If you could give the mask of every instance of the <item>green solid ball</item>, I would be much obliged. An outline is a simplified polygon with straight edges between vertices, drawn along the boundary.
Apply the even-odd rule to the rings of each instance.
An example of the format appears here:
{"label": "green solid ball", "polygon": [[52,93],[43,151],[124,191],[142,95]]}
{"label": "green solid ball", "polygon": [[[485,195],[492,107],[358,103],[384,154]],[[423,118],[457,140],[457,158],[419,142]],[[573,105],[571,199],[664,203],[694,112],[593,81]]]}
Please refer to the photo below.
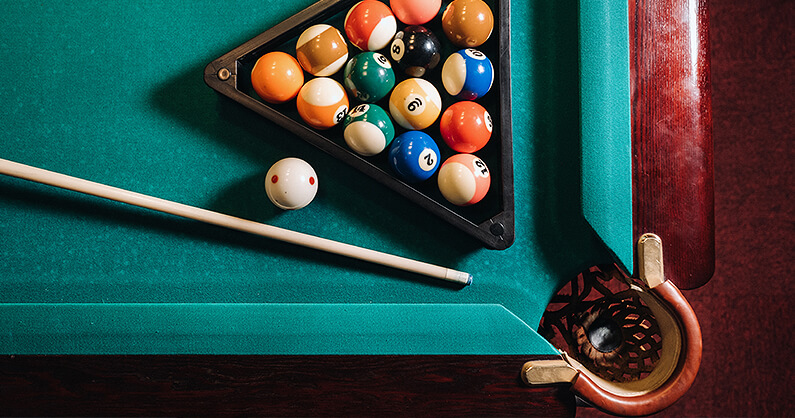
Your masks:
{"label": "green solid ball", "polygon": [[346,65],[344,71],[344,84],[350,93],[359,100],[366,103],[373,103],[383,98],[391,91],[395,84],[396,80],[395,74],[389,61],[385,55],[375,52],[363,52],[353,57]]}
{"label": "green solid ball", "polygon": [[352,109],[348,114],[343,122],[344,126],[344,138],[349,147],[359,154],[365,156],[370,156],[375,155],[381,152],[391,143],[395,136],[395,131],[394,126],[386,111],[377,105],[373,104],[360,104]]}

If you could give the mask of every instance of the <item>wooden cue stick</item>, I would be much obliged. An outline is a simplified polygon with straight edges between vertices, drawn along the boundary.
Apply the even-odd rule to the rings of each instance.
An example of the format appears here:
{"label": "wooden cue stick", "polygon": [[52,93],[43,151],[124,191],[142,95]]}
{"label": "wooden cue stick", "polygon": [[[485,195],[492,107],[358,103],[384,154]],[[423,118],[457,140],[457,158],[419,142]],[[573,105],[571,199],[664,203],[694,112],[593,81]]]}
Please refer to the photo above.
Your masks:
{"label": "wooden cue stick", "polygon": [[5,175],[95,196],[132,205],[257,235],[293,244],[344,256],[465,285],[471,284],[472,276],[467,273],[398,256],[297,232],[187,205],[106,185],[38,168],[6,160],[0,158],[0,173]]}

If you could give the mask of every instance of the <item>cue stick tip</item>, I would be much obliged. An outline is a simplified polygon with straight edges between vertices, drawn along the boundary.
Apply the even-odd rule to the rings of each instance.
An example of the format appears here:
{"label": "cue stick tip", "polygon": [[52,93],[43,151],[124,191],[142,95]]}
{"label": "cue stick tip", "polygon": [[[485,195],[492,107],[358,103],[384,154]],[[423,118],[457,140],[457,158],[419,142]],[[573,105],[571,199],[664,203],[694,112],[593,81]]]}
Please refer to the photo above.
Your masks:
{"label": "cue stick tip", "polygon": [[459,283],[465,286],[471,285],[473,279],[473,275],[469,273],[464,272],[451,269],[447,269],[446,275],[445,279],[449,281]]}

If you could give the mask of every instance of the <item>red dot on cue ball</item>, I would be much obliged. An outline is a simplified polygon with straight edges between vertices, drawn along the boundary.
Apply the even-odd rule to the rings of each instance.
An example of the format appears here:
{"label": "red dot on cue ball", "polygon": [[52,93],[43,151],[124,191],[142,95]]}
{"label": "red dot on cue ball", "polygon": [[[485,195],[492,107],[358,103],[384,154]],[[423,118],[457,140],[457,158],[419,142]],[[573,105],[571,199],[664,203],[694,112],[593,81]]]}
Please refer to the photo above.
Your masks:
{"label": "red dot on cue ball", "polygon": [[285,210],[299,209],[308,205],[314,198],[318,189],[318,182],[317,175],[311,165],[301,159],[290,157],[277,161],[268,171],[265,177],[265,191],[269,199],[276,206]]}

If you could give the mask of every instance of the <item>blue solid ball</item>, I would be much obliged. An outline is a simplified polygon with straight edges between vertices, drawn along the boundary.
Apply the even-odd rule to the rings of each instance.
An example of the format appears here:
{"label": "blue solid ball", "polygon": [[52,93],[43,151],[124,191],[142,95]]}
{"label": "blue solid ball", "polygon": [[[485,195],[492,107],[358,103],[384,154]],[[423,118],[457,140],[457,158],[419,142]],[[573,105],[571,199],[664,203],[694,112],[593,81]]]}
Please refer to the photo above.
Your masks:
{"label": "blue solid ball", "polygon": [[440,153],[437,145],[433,139],[426,133],[419,131],[408,131],[399,136],[393,141],[389,151],[389,161],[390,165],[400,178],[409,183],[417,183],[428,179],[435,173],[439,166]]}
{"label": "blue solid ball", "polygon": [[442,81],[446,91],[452,96],[460,100],[474,100],[483,96],[490,90],[494,79],[493,65],[486,55],[475,49],[469,48],[460,50],[450,55],[442,68]]}

